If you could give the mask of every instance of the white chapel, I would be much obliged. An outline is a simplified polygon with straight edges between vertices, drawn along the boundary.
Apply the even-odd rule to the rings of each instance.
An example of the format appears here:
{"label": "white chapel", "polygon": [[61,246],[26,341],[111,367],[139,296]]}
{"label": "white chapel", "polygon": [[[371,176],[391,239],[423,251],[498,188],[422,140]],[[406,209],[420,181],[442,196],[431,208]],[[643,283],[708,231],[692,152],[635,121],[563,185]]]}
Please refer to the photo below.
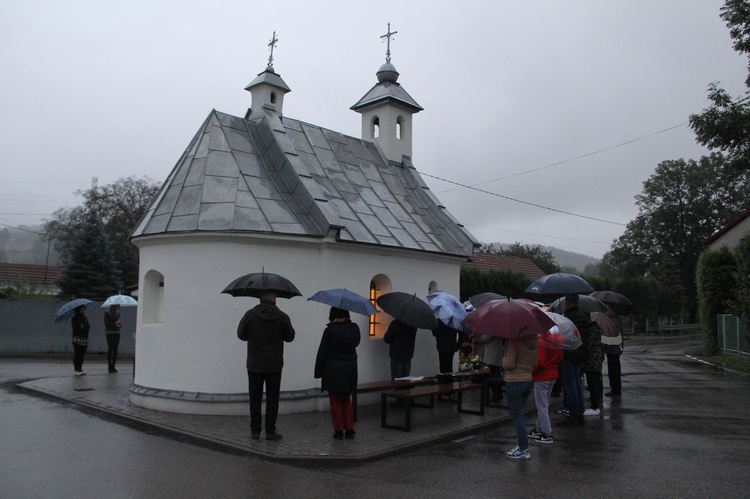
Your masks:
{"label": "white chapel", "polygon": [[[237,325],[244,312],[258,303],[256,298],[229,296],[220,292],[239,275],[263,271],[283,275],[295,284],[304,296],[276,302],[290,316],[297,335],[294,341],[285,345],[285,364],[282,376],[280,414],[329,409],[313,375],[314,357],[328,317],[328,306],[305,299],[319,290],[344,287],[370,298],[393,291],[411,292],[424,299],[431,290],[442,289],[458,296],[460,267],[480,244],[445,208],[422,180],[412,160],[413,115],[423,110],[398,82],[399,74],[390,62],[390,49],[385,62],[377,72],[377,82],[351,109],[362,115],[361,137],[354,137],[285,116],[283,106],[289,88],[271,63],[246,88],[251,94],[251,108],[241,117],[212,110],[176,164],[131,238],[140,251],[135,377],[129,393],[132,404],[164,411],[203,414],[249,414],[245,364],[246,344],[236,338]],[[381,340],[391,318],[382,311],[370,317],[351,314],[363,333],[358,351],[359,382],[386,380],[390,376],[388,346]],[[412,375],[435,375],[439,369],[434,337],[426,330],[418,331]]]}

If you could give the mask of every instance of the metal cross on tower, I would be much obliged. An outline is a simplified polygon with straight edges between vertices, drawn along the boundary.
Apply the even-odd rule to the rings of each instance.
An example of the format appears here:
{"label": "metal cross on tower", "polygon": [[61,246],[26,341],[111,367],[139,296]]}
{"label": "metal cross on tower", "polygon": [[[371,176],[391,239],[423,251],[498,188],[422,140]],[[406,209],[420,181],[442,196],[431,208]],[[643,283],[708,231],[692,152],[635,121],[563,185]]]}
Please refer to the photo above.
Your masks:
{"label": "metal cross on tower", "polygon": [[272,38],[269,42],[268,46],[270,47],[270,54],[267,67],[272,67],[273,65],[273,50],[278,40],[274,30]]}
{"label": "metal cross on tower", "polygon": [[381,39],[383,38],[387,38],[386,63],[390,63],[390,45],[391,37],[399,32],[395,31],[391,33],[390,27],[390,23],[388,23],[388,32],[380,37]]}

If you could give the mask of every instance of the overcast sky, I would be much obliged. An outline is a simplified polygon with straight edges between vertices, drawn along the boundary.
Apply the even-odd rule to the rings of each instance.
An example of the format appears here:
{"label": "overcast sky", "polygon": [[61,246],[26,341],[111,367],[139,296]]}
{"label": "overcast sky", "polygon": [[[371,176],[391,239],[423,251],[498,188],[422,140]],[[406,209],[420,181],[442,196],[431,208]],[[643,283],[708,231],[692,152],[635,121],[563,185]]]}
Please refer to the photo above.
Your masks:
{"label": "overcast sky", "polygon": [[[13,226],[35,224],[58,208],[79,205],[75,190],[90,188],[92,176],[103,185],[134,174],[163,182],[212,108],[241,117],[250,105],[250,94],[242,89],[268,64],[268,43],[275,30],[279,40],[274,52],[274,67],[293,91],[284,100],[284,115],[354,136],[360,136],[360,115],[348,109],[376,83],[375,72],[385,60],[387,22],[396,32],[390,51],[403,88],[425,109],[414,117],[413,162],[440,200],[480,241],[550,245],[600,258],[638,212],[634,199],[659,162],[678,158],[697,159],[708,151],[697,145],[687,123],[689,115],[707,107],[707,84],[717,80],[733,95],[744,93],[747,60],[732,49],[728,30],[719,17],[720,0],[420,1],[158,1],[66,1],[0,0],[0,151],[0,223]],[[476,186],[476,191],[450,182]]]}

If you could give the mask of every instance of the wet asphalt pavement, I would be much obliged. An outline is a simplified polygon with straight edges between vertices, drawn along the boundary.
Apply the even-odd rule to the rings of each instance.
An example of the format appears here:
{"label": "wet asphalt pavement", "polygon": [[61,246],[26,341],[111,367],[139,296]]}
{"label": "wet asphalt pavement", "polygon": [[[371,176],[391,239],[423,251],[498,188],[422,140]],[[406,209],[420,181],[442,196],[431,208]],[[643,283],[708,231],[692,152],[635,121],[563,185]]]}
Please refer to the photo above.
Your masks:
{"label": "wet asphalt pavement", "polygon": [[38,396],[17,389],[15,384],[26,380],[70,375],[70,359],[0,359],[0,497],[16,498],[37,497],[117,498],[146,497],[518,497],[750,497],[750,423],[750,378],[701,363],[684,355],[685,347],[699,343],[697,336],[681,337],[634,337],[627,345],[623,363],[623,398],[606,401],[602,417],[587,418],[586,427],[554,428],[554,446],[532,447],[532,459],[520,462],[507,460],[504,453],[514,445],[514,434],[510,421],[450,441],[363,462],[297,461],[291,464],[237,453],[135,423],[129,423],[70,402]]}

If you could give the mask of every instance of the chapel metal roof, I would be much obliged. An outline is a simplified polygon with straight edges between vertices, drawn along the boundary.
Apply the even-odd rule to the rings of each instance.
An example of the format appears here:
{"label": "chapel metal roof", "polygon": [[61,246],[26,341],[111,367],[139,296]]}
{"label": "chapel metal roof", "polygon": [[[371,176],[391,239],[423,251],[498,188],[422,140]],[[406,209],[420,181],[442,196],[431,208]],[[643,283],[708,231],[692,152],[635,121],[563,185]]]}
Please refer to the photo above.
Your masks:
{"label": "chapel metal roof", "polygon": [[332,229],[337,229],[337,240],[464,256],[470,256],[479,243],[440,203],[424,182],[409,159],[405,157],[403,164],[388,162],[374,143],[285,117],[281,118],[276,112],[264,109],[264,115],[247,120],[213,110],[209,115],[167,179],[143,219],[133,233],[134,238],[158,234],[173,234],[193,232],[252,232],[323,238]]}

